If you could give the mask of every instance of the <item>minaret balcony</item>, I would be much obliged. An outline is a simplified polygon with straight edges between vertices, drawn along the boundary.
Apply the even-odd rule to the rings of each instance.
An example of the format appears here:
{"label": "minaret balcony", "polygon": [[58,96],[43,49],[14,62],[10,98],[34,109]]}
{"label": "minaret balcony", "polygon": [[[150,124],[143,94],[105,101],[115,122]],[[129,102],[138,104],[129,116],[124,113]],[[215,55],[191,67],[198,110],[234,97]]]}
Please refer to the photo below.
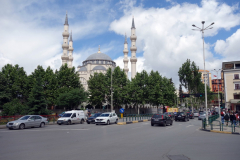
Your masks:
{"label": "minaret balcony", "polygon": [[123,59],[123,62],[128,62],[130,60],[126,59]]}
{"label": "minaret balcony", "polygon": [[130,47],[131,52],[132,51],[136,51],[137,49],[137,47],[133,46],[135,47]]}
{"label": "minaret balcony", "polygon": [[69,32],[63,32],[62,35],[64,37],[69,37]]}
{"label": "minaret balcony", "polygon": [[69,48],[68,51],[73,51],[74,49],[73,48]]}
{"label": "minaret balcony", "polygon": [[62,48],[64,48],[62,49],[67,48],[68,50],[69,46],[68,44],[62,44]]}
{"label": "minaret balcony", "polygon": [[137,58],[130,58],[130,62],[137,62]]}
{"label": "minaret balcony", "polygon": [[65,55],[61,56],[61,59],[64,60],[69,60],[69,57],[67,56],[63,56]]}
{"label": "minaret balcony", "polygon": [[127,72],[130,70],[128,68],[124,68],[124,71]]}
{"label": "minaret balcony", "polygon": [[69,60],[72,61],[73,61],[73,57],[69,57]]}
{"label": "minaret balcony", "polygon": [[131,37],[130,35],[130,40],[136,40],[137,38],[137,36],[133,35]]}
{"label": "minaret balcony", "polygon": [[130,51],[126,50],[123,50],[123,53],[128,53]]}

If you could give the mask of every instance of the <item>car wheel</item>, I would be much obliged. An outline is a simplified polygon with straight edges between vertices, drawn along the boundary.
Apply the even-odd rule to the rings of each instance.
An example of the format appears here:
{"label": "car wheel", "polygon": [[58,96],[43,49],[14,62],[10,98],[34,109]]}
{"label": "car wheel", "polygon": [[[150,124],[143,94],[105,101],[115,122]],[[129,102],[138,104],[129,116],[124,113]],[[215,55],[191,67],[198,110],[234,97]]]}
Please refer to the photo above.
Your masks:
{"label": "car wheel", "polygon": [[69,119],[68,124],[69,125],[71,125],[71,121]]}
{"label": "car wheel", "polygon": [[117,118],[115,124],[119,123],[118,122],[118,119]]}
{"label": "car wheel", "polygon": [[189,117],[188,120],[189,122]]}
{"label": "car wheel", "polygon": [[84,122],[83,118],[82,120],[81,118],[80,124],[83,124]]}
{"label": "car wheel", "polygon": [[25,128],[25,125],[24,124],[20,124],[19,129],[21,129],[21,130]]}
{"label": "car wheel", "polygon": [[45,125],[46,124],[42,122],[40,125],[40,128],[43,128]]}
{"label": "car wheel", "polygon": [[13,130],[13,128],[9,128],[9,130]]}
{"label": "car wheel", "polygon": [[173,123],[173,121],[171,121],[170,125],[174,124]]}
{"label": "car wheel", "polygon": [[60,125],[62,124],[57,124]]}
{"label": "car wheel", "polygon": [[107,124],[108,125],[110,125],[110,121],[108,119]]}
{"label": "car wheel", "polygon": [[151,126],[154,126],[153,122],[152,124],[151,122]]}
{"label": "car wheel", "polygon": [[98,125],[97,123],[96,125]]}
{"label": "car wheel", "polygon": [[166,122],[164,122],[163,126],[165,127],[166,126]]}
{"label": "car wheel", "polygon": [[87,124],[90,124],[90,122],[87,122]]}

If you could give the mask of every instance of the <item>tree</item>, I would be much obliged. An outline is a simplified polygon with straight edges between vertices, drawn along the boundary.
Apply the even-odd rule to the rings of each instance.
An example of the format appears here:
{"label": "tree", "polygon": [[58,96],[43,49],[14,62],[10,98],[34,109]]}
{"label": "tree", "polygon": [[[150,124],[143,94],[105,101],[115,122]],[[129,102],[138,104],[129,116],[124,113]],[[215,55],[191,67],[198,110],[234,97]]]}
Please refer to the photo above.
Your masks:
{"label": "tree", "polygon": [[10,64],[8,64],[3,67],[2,68],[2,72],[7,82],[6,86],[7,86],[8,89],[6,89],[10,92],[11,98],[10,96],[11,100],[17,98],[22,102],[25,102],[27,98],[28,93],[27,90],[27,75],[23,68],[18,65],[13,66]]}
{"label": "tree", "polygon": [[8,84],[7,81],[2,72],[0,72],[0,110],[2,109],[3,105],[11,100],[11,96],[9,88],[7,84]]}
{"label": "tree", "polygon": [[33,87],[31,91],[28,99],[29,113],[30,114],[34,114],[45,115],[49,113],[50,112],[46,109],[47,107],[47,102],[45,98],[44,93],[42,77],[40,76],[39,76],[34,80],[37,82],[35,82]]}
{"label": "tree", "polygon": [[65,93],[61,93],[58,98],[57,101],[58,102],[57,105],[65,107],[66,110],[71,110],[75,108],[77,108],[78,105],[87,100],[87,95],[83,88],[77,88],[70,90],[71,91]]}
{"label": "tree", "polygon": [[25,105],[21,103],[19,99],[15,98],[17,99],[14,99],[10,102],[4,104],[3,107],[2,116],[20,115],[24,115],[28,114],[29,108]]}

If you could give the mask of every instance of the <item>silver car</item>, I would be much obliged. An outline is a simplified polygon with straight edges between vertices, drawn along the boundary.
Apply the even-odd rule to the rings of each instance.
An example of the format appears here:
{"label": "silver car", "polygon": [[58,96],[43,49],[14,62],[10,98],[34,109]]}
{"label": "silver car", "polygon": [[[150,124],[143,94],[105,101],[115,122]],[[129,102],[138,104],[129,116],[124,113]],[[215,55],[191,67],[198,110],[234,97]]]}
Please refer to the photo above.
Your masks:
{"label": "silver car", "polygon": [[22,117],[17,120],[8,122],[6,126],[7,128],[12,129],[21,129],[33,127],[43,127],[48,123],[47,118],[41,117],[43,116],[35,115],[27,115]]}
{"label": "silver car", "polygon": [[206,112],[200,112],[199,115],[198,120],[201,120],[206,118]]}

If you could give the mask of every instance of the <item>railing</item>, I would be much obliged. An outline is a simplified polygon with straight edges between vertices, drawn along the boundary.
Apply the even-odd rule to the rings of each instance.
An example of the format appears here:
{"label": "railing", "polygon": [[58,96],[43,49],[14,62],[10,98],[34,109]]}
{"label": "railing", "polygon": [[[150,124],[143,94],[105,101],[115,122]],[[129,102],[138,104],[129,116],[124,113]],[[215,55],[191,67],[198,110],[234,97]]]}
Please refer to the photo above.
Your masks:
{"label": "railing", "polygon": [[134,121],[142,120],[146,119],[150,119],[151,118],[153,114],[125,114],[123,118],[121,118],[121,115],[118,115],[119,118],[123,120],[123,122]]}

